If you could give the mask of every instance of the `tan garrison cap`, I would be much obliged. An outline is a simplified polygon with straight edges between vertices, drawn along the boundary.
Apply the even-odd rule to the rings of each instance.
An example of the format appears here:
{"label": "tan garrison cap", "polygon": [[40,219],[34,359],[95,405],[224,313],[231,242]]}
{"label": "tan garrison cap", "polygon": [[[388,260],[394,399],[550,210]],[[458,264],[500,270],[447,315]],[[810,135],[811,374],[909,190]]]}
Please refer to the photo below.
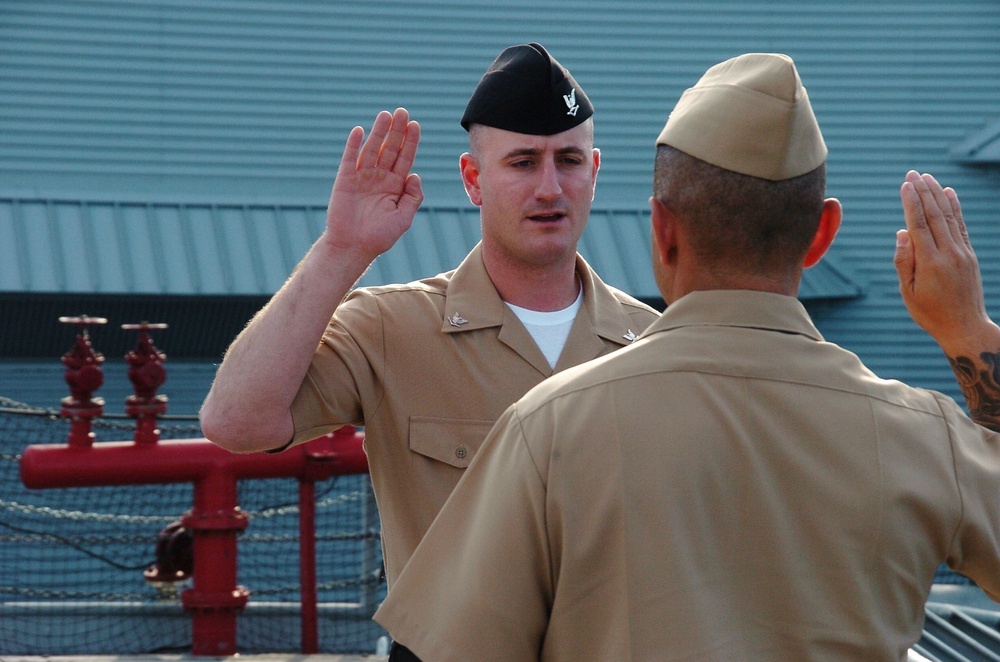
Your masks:
{"label": "tan garrison cap", "polygon": [[797,177],[815,169],[826,160],[827,149],[806,93],[792,59],[783,54],[751,53],[733,58],[710,68],[695,86],[684,92],[655,143],[671,146],[706,162],[731,171],[775,181]]}

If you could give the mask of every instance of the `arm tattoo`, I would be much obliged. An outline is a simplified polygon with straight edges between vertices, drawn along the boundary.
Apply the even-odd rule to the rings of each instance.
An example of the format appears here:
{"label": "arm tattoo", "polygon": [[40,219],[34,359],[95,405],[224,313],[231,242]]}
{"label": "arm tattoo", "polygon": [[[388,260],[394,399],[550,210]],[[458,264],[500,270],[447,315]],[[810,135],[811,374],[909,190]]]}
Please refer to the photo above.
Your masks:
{"label": "arm tattoo", "polygon": [[1000,353],[985,352],[980,354],[981,364],[966,356],[948,357],[972,417],[978,424],[1000,433]]}

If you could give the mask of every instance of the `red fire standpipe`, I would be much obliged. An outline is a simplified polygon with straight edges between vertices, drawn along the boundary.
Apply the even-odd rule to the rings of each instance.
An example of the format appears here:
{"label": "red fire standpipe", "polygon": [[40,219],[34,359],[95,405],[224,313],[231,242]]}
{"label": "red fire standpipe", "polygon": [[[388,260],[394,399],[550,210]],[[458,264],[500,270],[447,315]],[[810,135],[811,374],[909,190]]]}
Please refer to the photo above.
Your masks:
{"label": "red fire standpipe", "polygon": [[138,324],[123,324],[122,329],[139,331],[137,346],[124,357],[129,366],[128,377],[133,386],[135,393],[125,399],[125,413],[136,420],[135,437],[136,443],[154,443],[159,440],[160,432],[157,426],[157,419],[166,412],[168,398],[164,395],[157,395],[156,390],[166,381],[166,371],[163,365],[167,356],[158,350],[153,343],[148,331],[152,329],[167,329],[167,324],[142,322]]}
{"label": "red fire standpipe", "polygon": [[79,330],[74,345],[61,359],[66,368],[64,376],[71,392],[70,396],[62,399],[60,414],[70,420],[69,445],[75,447],[89,447],[94,440],[91,423],[93,419],[102,415],[104,402],[103,398],[93,397],[93,393],[103,384],[103,374],[101,367],[105,360],[103,355],[93,350],[87,329],[88,325],[102,325],[107,323],[107,319],[82,315],[78,317],[59,317],[59,323],[76,325]]}

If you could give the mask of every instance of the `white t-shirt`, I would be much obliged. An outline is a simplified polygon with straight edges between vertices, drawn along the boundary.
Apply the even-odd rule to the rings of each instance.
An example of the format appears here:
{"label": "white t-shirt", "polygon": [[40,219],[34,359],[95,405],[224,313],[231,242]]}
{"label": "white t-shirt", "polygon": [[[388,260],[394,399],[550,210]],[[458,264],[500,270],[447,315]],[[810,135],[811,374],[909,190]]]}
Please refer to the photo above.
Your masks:
{"label": "white t-shirt", "polygon": [[507,303],[510,308],[516,315],[529,332],[543,353],[552,368],[554,368],[562,351],[573,323],[582,304],[583,294],[581,288],[575,301],[568,307],[557,311],[545,312],[530,310]]}

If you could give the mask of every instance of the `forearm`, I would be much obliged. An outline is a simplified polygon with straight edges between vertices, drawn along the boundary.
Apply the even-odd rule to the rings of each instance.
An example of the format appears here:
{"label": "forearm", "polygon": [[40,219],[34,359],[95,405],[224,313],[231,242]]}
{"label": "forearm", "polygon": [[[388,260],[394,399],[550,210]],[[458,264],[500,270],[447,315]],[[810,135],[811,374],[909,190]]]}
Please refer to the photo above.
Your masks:
{"label": "forearm", "polygon": [[234,452],[249,452],[273,449],[287,443],[294,432],[290,409],[318,345],[334,311],[367,266],[364,258],[332,254],[320,240],[308,253],[285,284],[239,335],[227,351],[200,413],[203,431],[210,440]]}
{"label": "forearm", "polygon": [[327,208],[326,230],[303,259],[284,286],[251,321],[227,351],[200,414],[203,431],[210,440],[236,453],[274,449],[287,443],[295,431],[290,409],[332,315],[337,307],[374,258],[389,249],[410,226],[423,197],[418,175],[410,173],[419,139],[419,124],[409,121],[407,110],[400,108],[393,113],[379,112],[367,141],[360,126],[350,132]]}
{"label": "forearm", "polygon": [[982,333],[959,344],[942,346],[954,372],[972,418],[979,424],[1000,433],[1000,328],[991,323]]}

